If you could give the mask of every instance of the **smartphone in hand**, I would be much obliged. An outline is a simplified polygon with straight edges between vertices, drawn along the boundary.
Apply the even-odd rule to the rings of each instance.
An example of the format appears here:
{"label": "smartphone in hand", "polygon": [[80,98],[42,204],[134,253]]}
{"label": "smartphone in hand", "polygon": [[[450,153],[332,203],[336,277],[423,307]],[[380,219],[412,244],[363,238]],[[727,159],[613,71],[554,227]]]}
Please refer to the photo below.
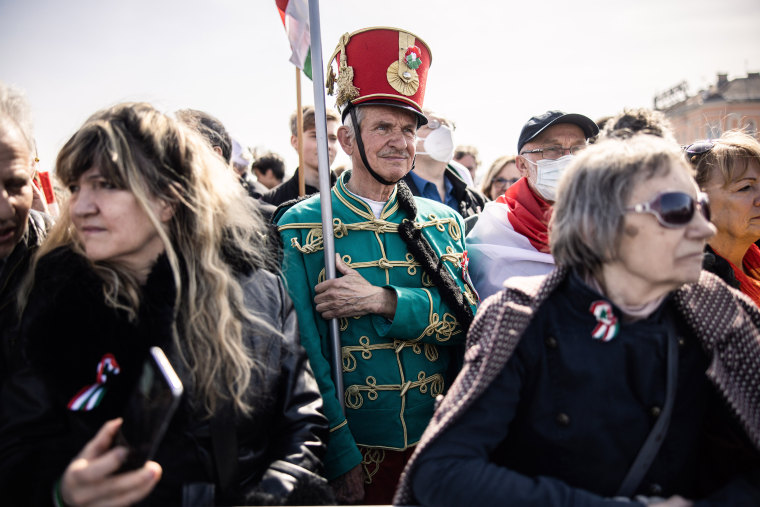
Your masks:
{"label": "smartphone in hand", "polygon": [[152,347],[148,357],[144,363],[142,372],[126,406],[122,424],[113,444],[124,446],[129,450],[128,455],[119,472],[137,469],[143,466],[145,462],[153,458],[171,420],[179,404],[183,391],[182,383],[163,352],[159,347]]}

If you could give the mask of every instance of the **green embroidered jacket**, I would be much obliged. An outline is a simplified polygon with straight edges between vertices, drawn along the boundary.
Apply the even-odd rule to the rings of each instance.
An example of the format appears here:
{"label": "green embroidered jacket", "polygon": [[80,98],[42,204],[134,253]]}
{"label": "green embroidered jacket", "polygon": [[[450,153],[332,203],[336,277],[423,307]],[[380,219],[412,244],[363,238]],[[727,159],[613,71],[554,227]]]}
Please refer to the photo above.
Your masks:
{"label": "green embroidered jacket", "polygon": [[[398,301],[394,318],[390,321],[378,315],[368,315],[340,320],[345,416],[341,413],[330,371],[328,323],[314,310],[315,285],[324,280],[324,258],[319,194],[300,202],[275,219],[283,242],[282,274],[297,312],[302,343],[308,355],[322,394],[325,412],[330,424],[330,437],[325,462],[328,479],[333,479],[352,469],[363,460],[356,445],[402,450],[417,443],[433,414],[435,397],[445,392],[459,369],[466,334],[430,279],[399,236],[398,225],[408,216],[400,207],[395,188],[378,220],[366,203],[347,191],[345,173],[331,190],[335,244],[335,250],[347,264],[372,284],[394,290]],[[463,280],[461,264],[465,247],[462,217],[447,206],[427,199],[414,197],[417,208],[416,227],[420,229],[461,290],[474,313],[478,298]]]}

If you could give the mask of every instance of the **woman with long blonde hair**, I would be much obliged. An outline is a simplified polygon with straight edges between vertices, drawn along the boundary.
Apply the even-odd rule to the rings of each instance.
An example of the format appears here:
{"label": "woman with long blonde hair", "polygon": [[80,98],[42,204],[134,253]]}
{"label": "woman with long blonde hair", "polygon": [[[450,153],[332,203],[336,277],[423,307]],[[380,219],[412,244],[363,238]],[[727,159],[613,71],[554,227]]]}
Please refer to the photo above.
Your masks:
{"label": "woman with long blonde hair", "polygon": [[[0,437],[0,460],[11,491],[35,505],[37,493],[75,506],[103,502],[124,506],[146,498],[151,504],[215,503],[283,502],[305,490],[319,492],[323,482],[319,476],[325,427],[318,388],[298,341],[295,313],[279,279],[266,270],[265,229],[252,201],[244,194],[230,170],[196,133],[147,104],[121,104],[94,114],[64,146],[57,159],[56,175],[71,192],[67,207],[36,258],[20,302],[22,315],[17,337],[28,357],[6,393],[16,409],[4,412]],[[135,471],[118,473],[127,452],[120,446],[111,447],[131,392],[151,346],[162,347],[185,385],[185,394],[153,461],[148,461]]]}

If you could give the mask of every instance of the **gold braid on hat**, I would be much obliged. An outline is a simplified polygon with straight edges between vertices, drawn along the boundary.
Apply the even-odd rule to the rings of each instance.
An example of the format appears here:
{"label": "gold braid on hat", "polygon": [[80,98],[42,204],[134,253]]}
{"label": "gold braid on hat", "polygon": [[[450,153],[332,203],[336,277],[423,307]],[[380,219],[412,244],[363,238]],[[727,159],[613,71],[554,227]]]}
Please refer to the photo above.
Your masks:
{"label": "gold braid on hat", "polygon": [[337,83],[338,89],[336,100],[336,105],[340,108],[359,96],[359,89],[353,85],[354,72],[352,67],[347,64],[346,47],[351,37],[349,33],[345,33],[340,40],[336,52],[340,52],[340,57],[338,75],[336,80],[332,67],[331,66],[327,84],[329,94],[333,95],[333,86]]}

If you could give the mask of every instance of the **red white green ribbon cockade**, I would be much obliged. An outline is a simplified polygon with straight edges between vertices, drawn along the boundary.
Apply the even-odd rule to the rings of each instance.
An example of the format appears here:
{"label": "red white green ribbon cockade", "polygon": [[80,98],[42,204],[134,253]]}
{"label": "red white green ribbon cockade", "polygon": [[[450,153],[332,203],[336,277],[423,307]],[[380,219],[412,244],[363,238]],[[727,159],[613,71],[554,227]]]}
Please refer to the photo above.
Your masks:
{"label": "red white green ribbon cockade", "polygon": [[422,64],[420,48],[415,45],[412,45],[406,50],[405,55],[405,61],[408,67],[415,70]]}
{"label": "red white green ribbon cockade", "polygon": [[106,393],[108,380],[120,373],[120,368],[113,354],[107,353],[101,359],[98,363],[96,371],[96,380],[94,384],[88,385],[81,389],[69,402],[67,408],[73,411],[90,411],[99,405]]}
{"label": "red white green ribbon cockade", "polygon": [[619,323],[617,318],[614,314],[611,304],[607,301],[603,300],[599,300],[592,303],[589,310],[597,318],[597,324],[592,332],[592,337],[606,343],[611,340],[618,334],[619,328]]}

